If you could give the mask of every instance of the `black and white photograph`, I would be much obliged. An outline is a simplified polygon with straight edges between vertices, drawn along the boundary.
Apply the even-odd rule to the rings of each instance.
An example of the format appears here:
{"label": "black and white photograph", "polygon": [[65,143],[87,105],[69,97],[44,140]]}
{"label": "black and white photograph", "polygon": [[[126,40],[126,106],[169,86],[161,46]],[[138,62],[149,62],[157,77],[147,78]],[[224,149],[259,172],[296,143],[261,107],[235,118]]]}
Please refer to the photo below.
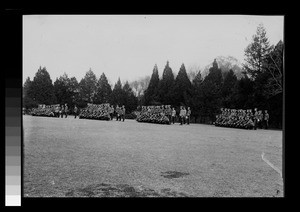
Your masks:
{"label": "black and white photograph", "polygon": [[120,14],[103,15],[49,14],[23,14],[22,19],[22,69],[23,183],[23,198],[49,197],[70,198],[236,198],[263,197],[284,198],[284,141],[283,137],[284,125],[284,15],[228,15]]}

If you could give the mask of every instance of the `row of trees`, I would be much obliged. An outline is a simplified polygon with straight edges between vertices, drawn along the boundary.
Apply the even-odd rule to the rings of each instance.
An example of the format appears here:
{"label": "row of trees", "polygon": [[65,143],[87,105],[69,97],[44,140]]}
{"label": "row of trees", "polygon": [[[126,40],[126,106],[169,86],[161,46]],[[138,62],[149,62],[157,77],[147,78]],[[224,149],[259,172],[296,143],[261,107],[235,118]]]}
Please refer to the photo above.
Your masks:
{"label": "row of trees", "polygon": [[211,122],[215,119],[215,115],[219,113],[221,107],[243,109],[252,109],[256,107],[260,110],[268,110],[271,117],[270,123],[273,127],[282,128],[283,98],[283,42],[279,41],[275,46],[269,44],[264,25],[259,25],[255,34],[252,38],[252,42],[245,48],[245,62],[243,65],[243,76],[238,79],[233,69],[226,73],[219,68],[216,59],[212,64],[207,75],[203,79],[200,70],[192,81],[189,80],[184,64],[183,63],[175,79],[168,62],[163,71],[162,77],[160,80],[156,64],[154,67],[150,82],[144,96],[144,105],[171,104],[177,108],[182,105],[191,107],[192,111],[192,116],[195,122]]}
{"label": "row of trees", "polygon": [[242,109],[250,109],[256,107],[260,109],[268,110],[271,117],[270,126],[281,128],[282,119],[283,77],[283,42],[279,41],[276,46],[270,45],[263,26],[259,25],[252,41],[245,50],[245,59],[243,76],[238,78],[235,74],[234,70],[224,71],[220,69],[216,60],[212,64],[207,75],[203,78],[199,69],[196,75],[191,82],[189,78],[183,63],[175,77],[168,61],[166,64],[160,80],[158,66],[154,66],[150,81],[147,77],[139,81],[127,82],[123,85],[119,79],[112,89],[104,73],[98,79],[91,69],[88,71],[82,80],[78,83],[75,77],[69,78],[66,74],[56,79],[53,85],[49,74],[46,69],[40,67],[33,80],[27,79],[24,85],[23,99],[25,108],[33,107],[40,103],[47,104],[63,104],[67,103],[72,108],[75,104],[81,107],[85,107],[87,103],[93,103],[98,104],[107,102],[113,105],[125,105],[127,112],[131,112],[136,109],[138,105],[171,105],[177,109],[182,105],[191,107],[193,120],[196,122],[210,122],[214,120],[216,114],[219,113],[221,107]]}
{"label": "row of trees", "polygon": [[29,108],[35,107],[39,104],[63,104],[67,103],[72,109],[76,105],[81,108],[86,107],[87,103],[92,103],[96,104],[107,103],[120,106],[125,105],[128,112],[131,112],[136,109],[138,103],[137,99],[128,82],[126,82],[123,86],[119,78],[113,89],[111,87],[104,73],[99,77],[99,80],[91,69],[87,72],[82,80],[78,83],[77,79],[74,77],[69,78],[67,74],[65,73],[57,79],[53,84],[49,74],[45,67],[40,67],[37,72],[32,82],[28,76],[24,84],[23,95],[23,106],[28,109]]}

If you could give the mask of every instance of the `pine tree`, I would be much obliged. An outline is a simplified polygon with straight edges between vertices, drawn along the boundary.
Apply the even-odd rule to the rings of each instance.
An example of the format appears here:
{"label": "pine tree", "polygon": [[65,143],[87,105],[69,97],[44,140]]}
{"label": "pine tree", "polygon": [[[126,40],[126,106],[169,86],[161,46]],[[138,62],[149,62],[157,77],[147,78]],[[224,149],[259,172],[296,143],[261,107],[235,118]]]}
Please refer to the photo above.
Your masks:
{"label": "pine tree", "polygon": [[203,79],[200,71],[199,70],[193,80],[192,85],[192,95],[191,108],[192,112],[191,116],[195,118],[195,122],[197,122],[197,120],[199,117],[199,116],[203,115],[203,106],[204,108],[203,101],[203,96],[202,87]]}
{"label": "pine tree", "polygon": [[212,122],[215,118],[215,115],[218,113],[221,106],[221,89],[223,81],[222,77],[222,73],[221,69],[218,68],[218,65],[215,59],[212,65],[213,65],[209,70],[208,74],[205,78],[202,84],[201,89],[203,93],[202,95],[203,97],[202,99],[204,107],[203,108],[203,115],[209,117]]}
{"label": "pine tree", "polygon": [[134,94],[134,91],[133,93],[132,89],[129,84],[127,80],[123,87],[124,100],[124,104],[126,108],[126,113],[130,113],[136,109],[137,107],[137,98]]}
{"label": "pine tree", "polygon": [[192,86],[187,74],[184,64],[182,64],[178,73],[176,77],[175,82],[173,94],[174,99],[176,107],[177,106],[182,105],[189,106],[191,102],[189,101],[191,100]]}
{"label": "pine tree", "polygon": [[45,104],[47,105],[56,103],[56,98],[54,92],[54,87],[52,83],[52,81],[49,74],[46,69],[46,67],[41,68],[40,66],[31,84],[33,93],[32,94],[33,100],[38,104]]}
{"label": "pine tree", "polygon": [[234,108],[233,99],[234,91],[234,87],[237,81],[237,78],[232,69],[230,69],[228,73],[225,76],[223,84],[221,90],[222,97],[223,101],[222,105],[226,108]]}
{"label": "pine tree", "polygon": [[104,73],[103,72],[99,79],[97,85],[97,92],[95,96],[95,101],[94,101],[96,104],[109,103],[112,91],[111,86],[110,86],[106,77]]}
{"label": "pine tree", "polygon": [[32,95],[34,95],[34,91],[32,87],[32,82],[28,76],[24,84],[23,89],[23,107],[26,107],[24,108],[29,109],[37,106],[37,103],[33,100],[34,96]]}
{"label": "pine tree", "polygon": [[250,75],[251,79],[255,79],[258,75],[259,74],[263,72],[263,66],[265,62],[267,54],[268,55],[273,48],[274,47],[270,46],[268,39],[266,35],[266,31],[263,25],[261,23],[257,28],[256,34],[252,36],[252,43],[251,43],[246,47],[245,52],[245,62],[244,67],[246,71],[246,73]]}
{"label": "pine tree", "polygon": [[156,64],[155,64],[152,75],[150,80],[149,85],[146,91],[145,92],[145,97],[144,95],[145,101],[145,105],[148,105],[161,104],[157,101],[159,101],[158,93],[159,79],[158,69]]}
{"label": "pine tree", "polygon": [[79,86],[77,81],[75,77],[69,78],[67,74],[65,72],[63,75],[56,79],[56,80],[54,83],[54,90],[58,105],[59,104],[68,104],[69,108],[73,108],[75,104],[78,104]]}
{"label": "pine tree", "polygon": [[174,79],[174,75],[169,65],[169,64],[168,60],[167,63],[163,72],[162,78],[160,81],[158,86],[159,88],[158,90],[159,100],[162,104],[169,105],[173,104],[174,103],[173,98],[173,89],[175,81]]}
{"label": "pine tree", "polygon": [[96,76],[90,68],[88,72],[87,71],[85,77],[81,80],[79,84],[80,90],[80,97],[82,101],[81,104],[82,105],[89,103],[93,103],[97,88],[97,80]]}
{"label": "pine tree", "polygon": [[118,80],[114,87],[113,91],[112,89],[111,100],[111,104],[117,106],[115,105],[121,106],[125,105],[125,97],[120,78],[118,78]]}

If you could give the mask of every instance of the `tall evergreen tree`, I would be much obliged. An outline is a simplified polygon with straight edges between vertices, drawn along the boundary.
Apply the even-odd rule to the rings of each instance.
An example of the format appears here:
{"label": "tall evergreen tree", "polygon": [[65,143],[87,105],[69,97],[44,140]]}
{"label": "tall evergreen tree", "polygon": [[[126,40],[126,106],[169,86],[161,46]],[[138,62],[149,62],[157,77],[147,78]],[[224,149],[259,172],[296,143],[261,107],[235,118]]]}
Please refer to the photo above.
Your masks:
{"label": "tall evergreen tree", "polygon": [[247,74],[244,74],[244,75],[241,79],[237,81],[235,86],[234,89],[234,99],[233,101],[236,109],[237,108],[250,109],[254,107],[254,97],[253,99],[254,91],[254,82],[249,78]]}
{"label": "tall evergreen tree", "polygon": [[263,72],[263,66],[265,62],[266,58],[266,57],[270,52],[272,50],[272,46],[270,46],[268,39],[266,35],[266,31],[263,25],[261,23],[257,28],[256,34],[252,36],[252,42],[246,47],[245,52],[245,62],[244,66],[246,73],[250,75],[251,79],[255,79],[258,75],[259,74]]}
{"label": "tall evergreen tree", "polygon": [[81,80],[79,84],[80,90],[80,97],[82,101],[81,104],[82,106],[88,103],[93,103],[97,88],[97,80],[96,76],[90,68],[88,72],[87,71],[85,77]]}
{"label": "tall evergreen tree", "polygon": [[[192,95],[191,108],[192,112],[191,116],[195,118],[195,122],[197,122],[197,119],[203,115],[203,107],[204,109],[203,100],[203,96],[202,87],[203,79],[200,71],[198,71],[192,82]],[[201,123],[201,120],[200,121]]]}
{"label": "tall evergreen tree", "polygon": [[75,104],[78,104],[79,86],[77,81],[75,77],[69,78],[67,74],[65,72],[63,75],[56,79],[56,80],[54,83],[54,87],[55,95],[57,99],[57,103],[60,104],[68,104],[69,108],[73,108]]}
{"label": "tall evergreen tree", "polygon": [[137,107],[137,97],[135,96],[133,91],[132,90],[132,89],[129,84],[127,80],[123,87],[124,102],[126,109],[126,113],[130,113],[136,109]]}
{"label": "tall evergreen tree", "polygon": [[32,87],[32,82],[28,76],[23,86],[23,107],[25,107],[27,109],[32,108],[37,106],[37,103],[33,100],[34,96],[34,91]]}
{"label": "tall evergreen tree", "polygon": [[159,82],[159,77],[157,65],[155,64],[152,75],[150,80],[149,85],[146,91],[145,92],[145,97],[144,95],[146,105],[159,104],[158,90]]}
{"label": "tall evergreen tree", "polygon": [[167,63],[164,69],[163,73],[162,78],[159,82],[158,90],[159,100],[162,104],[168,105],[170,104],[174,104],[173,97],[173,89],[175,81],[174,79],[174,75],[169,65],[169,61],[167,61]]}
{"label": "tall evergreen tree", "polygon": [[237,78],[232,69],[230,69],[228,73],[225,76],[224,81],[222,86],[221,91],[223,102],[223,107],[228,108],[234,108],[235,106],[233,103],[234,89],[235,85],[237,82]]}
{"label": "tall evergreen tree", "polygon": [[221,106],[221,87],[223,82],[221,69],[218,68],[218,65],[215,58],[213,65],[209,70],[209,73],[205,78],[202,84],[201,89],[203,93],[203,99],[202,99],[204,104],[203,113],[204,115],[209,117],[212,122],[215,118],[215,115],[218,113]]}
{"label": "tall evergreen tree", "polygon": [[56,98],[54,92],[54,87],[52,83],[52,81],[49,74],[46,69],[46,67],[41,68],[40,66],[31,84],[33,93],[32,94],[33,100],[38,104],[47,104],[47,105],[56,103]]}
{"label": "tall evergreen tree", "polygon": [[114,87],[113,91],[112,89],[111,100],[111,104],[116,106],[116,105],[120,106],[125,105],[125,97],[120,78],[118,78],[118,80]]}
{"label": "tall evergreen tree", "polygon": [[187,74],[184,64],[182,64],[178,73],[175,80],[174,90],[173,92],[175,104],[177,106],[182,105],[189,106],[191,103],[191,98],[192,86]]}
{"label": "tall evergreen tree", "polygon": [[107,79],[104,73],[103,72],[99,79],[97,85],[97,92],[95,96],[95,100],[94,102],[98,104],[105,103],[109,103],[112,91],[110,84],[109,84]]}

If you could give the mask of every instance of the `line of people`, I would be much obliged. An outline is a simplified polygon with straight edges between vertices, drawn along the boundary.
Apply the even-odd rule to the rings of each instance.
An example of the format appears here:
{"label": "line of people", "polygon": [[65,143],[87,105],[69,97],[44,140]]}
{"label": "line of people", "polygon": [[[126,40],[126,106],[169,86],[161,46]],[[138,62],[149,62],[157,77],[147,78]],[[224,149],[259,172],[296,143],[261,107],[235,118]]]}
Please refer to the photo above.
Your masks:
{"label": "line of people", "polygon": [[265,110],[263,114],[262,110],[257,110],[257,108],[256,107],[252,113],[252,109],[248,109],[246,110],[242,109],[236,110],[238,109],[221,108],[221,113],[217,115],[216,116],[215,126],[229,127],[238,128],[248,129],[252,129],[256,130],[258,128],[263,128],[268,129],[269,123],[269,115],[267,110]]}

